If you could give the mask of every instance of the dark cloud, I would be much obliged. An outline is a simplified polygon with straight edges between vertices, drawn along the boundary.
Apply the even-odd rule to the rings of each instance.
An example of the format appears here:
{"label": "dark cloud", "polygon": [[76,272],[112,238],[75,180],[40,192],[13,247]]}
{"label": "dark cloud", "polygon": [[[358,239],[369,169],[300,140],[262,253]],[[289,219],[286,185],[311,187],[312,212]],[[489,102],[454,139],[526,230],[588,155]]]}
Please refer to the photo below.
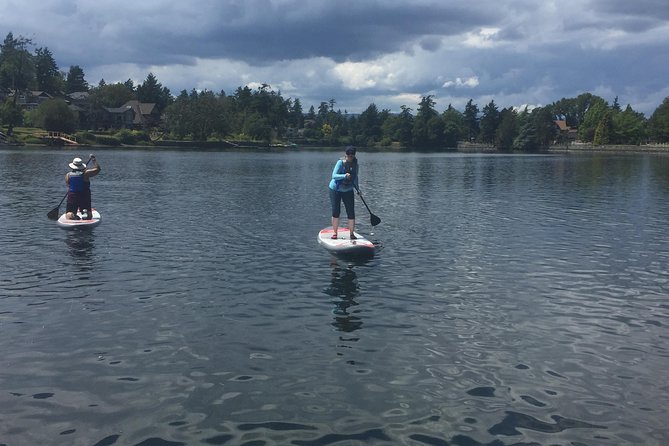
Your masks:
{"label": "dark cloud", "polygon": [[654,20],[663,21],[669,20],[669,3],[665,0],[637,0],[633,1],[623,0],[591,0],[591,6],[596,12],[618,16],[629,17],[640,17],[653,18]]}
{"label": "dark cloud", "polygon": [[128,31],[130,40],[144,48],[139,54],[145,54],[151,51],[157,42],[169,45],[173,53],[202,57],[218,57],[242,60],[255,65],[290,59],[303,59],[315,57],[327,57],[339,62],[347,60],[360,61],[387,53],[406,49],[411,44],[419,42],[429,48],[437,47],[437,36],[447,36],[461,33],[472,27],[485,26],[493,22],[493,14],[453,6],[441,2],[425,3],[362,2],[357,1],[323,2],[324,7],[311,11],[300,2],[278,6],[267,5],[262,14],[249,12],[259,10],[257,2],[245,2],[243,9],[239,4],[231,6],[224,3],[211,12],[211,20],[204,31],[189,35],[171,37],[169,33],[158,30],[151,31],[141,28]]}
{"label": "dark cloud", "polygon": [[440,0],[247,0],[241,1],[195,0],[191,2],[104,0],[81,2],[76,0],[21,1],[0,13],[0,30],[32,38],[36,46],[49,48],[63,71],[71,65],[80,65],[93,85],[103,78],[110,82],[132,79],[141,82],[151,70],[173,92],[195,88],[230,91],[250,83],[268,83],[290,97],[300,97],[305,108],[334,98],[341,109],[359,113],[373,101],[378,107],[398,110],[401,104],[415,109],[421,96],[433,94],[439,106],[464,104],[469,97],[482,104],[493,98],[500,107],[525,103],[544,104],[587,91],[605,96],[608,101],[619,94],[621,103],[639,104],[647,114],[669,94],[669,84],[665,74],[669,66],[669,3],[665,0],[565,0],[559,3],[520,0],[502,5],[495,1],[447,2]]}

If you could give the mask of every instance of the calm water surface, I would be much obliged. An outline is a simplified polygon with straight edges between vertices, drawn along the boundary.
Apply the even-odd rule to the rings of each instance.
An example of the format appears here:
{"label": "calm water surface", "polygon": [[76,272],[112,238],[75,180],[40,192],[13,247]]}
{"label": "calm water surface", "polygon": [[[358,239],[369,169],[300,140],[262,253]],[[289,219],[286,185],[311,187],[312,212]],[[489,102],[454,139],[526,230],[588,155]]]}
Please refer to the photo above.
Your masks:
{"label": "calm water surface", "polygon": [[93,202],[102,214],[103,224],[91,231],[64,232],[45,216],[64,195],[63,174],[75,152],[63,150],[0,150],[0,445],[347,445],[370,444],[441,445],[668,445],[669,357],[669,158],[661,156],[483,156],[479,155],[360,153],[362,189],[369,206],[384,222],[372,229],[366,208],[357,200],[358,229],[379,245],[376,257],[367,263],[335,259],[316,243],[317,232],[329,223],[326,185],[338,152],[307,153],[181,152],[99,150],[96,154],[104,171],[93,180]]}

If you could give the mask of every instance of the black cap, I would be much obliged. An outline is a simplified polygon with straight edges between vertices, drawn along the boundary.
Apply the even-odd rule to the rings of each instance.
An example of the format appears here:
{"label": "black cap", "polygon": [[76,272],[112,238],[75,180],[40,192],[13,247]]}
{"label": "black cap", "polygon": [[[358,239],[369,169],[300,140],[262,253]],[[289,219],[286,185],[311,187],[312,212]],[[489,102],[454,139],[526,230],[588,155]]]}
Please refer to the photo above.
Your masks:
{"label": "black cap", "polygon": [[347,146],[346,151],[345,150],[346,155],[354,155],[356,154],[356,150],[355,147],[351,146]]}

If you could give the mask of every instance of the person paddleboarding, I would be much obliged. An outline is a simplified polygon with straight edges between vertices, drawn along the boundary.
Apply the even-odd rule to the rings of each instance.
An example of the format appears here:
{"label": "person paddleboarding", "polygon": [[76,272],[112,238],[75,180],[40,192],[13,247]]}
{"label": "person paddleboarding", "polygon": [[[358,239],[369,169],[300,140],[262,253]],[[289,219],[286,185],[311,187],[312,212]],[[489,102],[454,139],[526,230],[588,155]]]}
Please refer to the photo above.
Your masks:
{"label": "person paddleboarding", "polygon": [[338,160],[334,167],[329,185],[329,193],[332,211],[332,226],[333,230],[332,239],[337,239],[338,235],[339,221],[341,209],[341,203],[343,200],[347,216],[350,239],[356,239],[354,232],[355,224],[354,191],[357,190],[359,194],[358,178],[359,170],[355,147],[349,146],[346,149],[344,158]]}
{"label": "person paddleboarding", "polygon": [[80,218],[76,213],[80,211],[81,219],[90,220],[92,216],[90,178],[99,174],[101,170],[100,166],[93,154],[88,162],[94,165],[88,168],[81,158],[75,157],[69,165],[71,171],[65,174],[65,180],[68,189],[66,207],[66,218],[69,220],[79,220]]}

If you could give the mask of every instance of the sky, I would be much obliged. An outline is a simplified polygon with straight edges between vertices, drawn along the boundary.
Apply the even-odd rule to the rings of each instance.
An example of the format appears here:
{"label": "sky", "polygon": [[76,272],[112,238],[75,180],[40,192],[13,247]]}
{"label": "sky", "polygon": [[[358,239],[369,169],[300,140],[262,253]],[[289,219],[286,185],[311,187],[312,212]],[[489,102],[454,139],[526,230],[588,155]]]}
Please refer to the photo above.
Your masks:
{"label": "sky", "polygon": [[62,72],[74,64],[81,67],[89,84],[124,82],[130,78],[138,85],[151,73],[176,96],[183,90],[207,90],[232,94],[239,87],[257,88],[266,83],[285,98],[299,99],[305,112],[333,99],[335,110],[358,114],[371,105],[398,113],[404,105],[415,112],[422,97],[431,95],[439,113],[451,105],[462,112],[469,99],[481,109],[491,101],[501,108],[548,105],[563,98],[574,98],[583,93],[593,93],[613,104],[614,99],[649,117],[669,94],[669,0],[456,0],[186,0],[0,0],[0,39],[9,33],[32,39],[35,48],[48,47]]}

